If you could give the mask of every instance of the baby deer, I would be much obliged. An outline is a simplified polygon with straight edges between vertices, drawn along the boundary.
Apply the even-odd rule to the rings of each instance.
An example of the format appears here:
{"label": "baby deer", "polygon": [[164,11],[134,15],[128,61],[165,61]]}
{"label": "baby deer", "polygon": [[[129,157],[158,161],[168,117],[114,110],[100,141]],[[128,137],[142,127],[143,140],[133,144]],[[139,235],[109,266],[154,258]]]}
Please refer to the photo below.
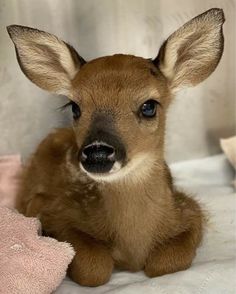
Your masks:
{"label": "baby deer", "polygon": [[81,285],[96,286],[106,283],[109,279],[114,267],[134,271],[143,270],[150,278],[186,269],[190,266],[202,239],[204,218],[198,203],[190,197],[176,190],[172,183],[171,175],[163,156],[166,112],[175,92],[182,87],[196,85],[204,80],[215,70],[223,51],[223,41],[222,26],[224,22],[224,15],[222,9],[211,9],[189,21],[168,38],[161,47],[158,55],[154,60],[128,55],[119,54],[100,58],[87,62],[77,53],[73,47],[51,34],[31,28],[15,25],[7,27],[9,34],[15,45],[17,58],[22,71],[30,80],[43,89],[55,93],[65,95],[69,98],[74,120],[73,127],[56,130],[44,139],[25,168],[18,197],[18,209],[27,216],[38,217],[41,221],[44,234],[72,244],[76,254],[68,270],[69,276]]}

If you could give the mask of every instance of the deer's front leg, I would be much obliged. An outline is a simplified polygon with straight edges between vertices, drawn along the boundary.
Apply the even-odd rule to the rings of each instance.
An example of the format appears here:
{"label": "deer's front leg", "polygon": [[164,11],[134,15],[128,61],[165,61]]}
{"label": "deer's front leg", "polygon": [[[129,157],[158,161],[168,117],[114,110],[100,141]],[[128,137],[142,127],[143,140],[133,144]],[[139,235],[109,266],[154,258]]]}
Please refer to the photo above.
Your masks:
{"label": "deer's front leg", "polygon": [[68,236],[67,241],[71,242],[76,252],[76,254],[73,260],[68,269],[68,274],[72,280],[84,286],[98,286],[104,284],[109,281],[110,277],[112,273],[114,263],[108,248],[104,245],[82,233],[72,236]]}
{"label": "deer's front leg", "polygon": [[183,270],[189,268],[195,255],[196,251],[196,247],[191,245],[189,241],[189,233],[187,232],[180,235],[166,243],[157,246],[150,254],[146,262],[145,268],[144,270],[148,277],[154,277],[163,275]]}
{"label": "deer's front leg", "polygon": [[156,246],[150,253],[147,259],[144,270],[146,274],[150,277],[154,277],[163,275],[183,270],[189,268],[196,254],[196,250],[200,243],[202,238],[202,228],[204,220],[204,217],[199,206],[197,202],[182,193],[177,192],[175,197],[177,208],[180,213],[180,220],[181,218],[180,227],[183,231],[165,242],[156,245]]}
{"label": "deer's front leg", "polygon": [[65,215],[59,213],[55,213],[56,209],[52,202],[50,202],[50,195],[40,195],[34,197],[27,205],[25,215],[33,217],[40,215],[40,220],[45,233],[61,241],[66,241],[72,244],[76,254],[69,267],[68,273],[72,280],[84,286],[98,286],[106,283],[110,278],[113,268],[113,260],[108,247],[88,235],[77,230],[75,230],[65,227],[65,225],[68,221],[68,214],[65,210]]}

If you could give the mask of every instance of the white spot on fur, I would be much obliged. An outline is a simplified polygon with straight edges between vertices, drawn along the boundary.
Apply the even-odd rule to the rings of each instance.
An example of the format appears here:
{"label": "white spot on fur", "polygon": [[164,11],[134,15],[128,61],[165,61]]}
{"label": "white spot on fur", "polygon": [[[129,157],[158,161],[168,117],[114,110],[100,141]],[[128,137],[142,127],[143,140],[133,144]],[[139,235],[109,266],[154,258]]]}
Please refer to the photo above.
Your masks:
{"label": "white spot on fur", "polygon": [[[72,164],[72,157],[71,152],[72,154],[72,148],[69,148],[66,154],[66,165],[67,169],[69,172],[70,180],[73,182],[77,182],[79,179],[82,182],[86,183],[87,181],[87,177],[81,172],[80,168]],[[65,175],[69,176],[68,175],[67,172]]]}

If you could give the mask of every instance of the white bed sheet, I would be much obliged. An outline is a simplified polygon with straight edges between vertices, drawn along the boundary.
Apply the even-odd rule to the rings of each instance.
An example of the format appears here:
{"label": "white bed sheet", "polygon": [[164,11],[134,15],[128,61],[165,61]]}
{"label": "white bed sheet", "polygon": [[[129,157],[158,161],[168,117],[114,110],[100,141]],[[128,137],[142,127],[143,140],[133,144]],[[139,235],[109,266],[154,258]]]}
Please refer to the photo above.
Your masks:
{"label": "white bed sheet", "polygon": [[180,272],[151,279],[147,278],[142,272],[137,273],[121,272],[114,272],[110,281],[106,285],[95,288],[81,287],[67,278],[64,280],[55,293],[60,294],[98,294],[102,293],[115,294],[150,294],[154,293],[167,294],[230,294],[236,293],[236,197],[235,190],[231,183],[234,176],[234,172],[228,163],[224,155],[219,155],[208,158],[177,163],[172,165],[171,169],[177,186],[181,187],[185,191],[189,192],[200,201],[209,214],[209,221],[202,246],[198,249],[198,253],[191,268],[185,271]]}

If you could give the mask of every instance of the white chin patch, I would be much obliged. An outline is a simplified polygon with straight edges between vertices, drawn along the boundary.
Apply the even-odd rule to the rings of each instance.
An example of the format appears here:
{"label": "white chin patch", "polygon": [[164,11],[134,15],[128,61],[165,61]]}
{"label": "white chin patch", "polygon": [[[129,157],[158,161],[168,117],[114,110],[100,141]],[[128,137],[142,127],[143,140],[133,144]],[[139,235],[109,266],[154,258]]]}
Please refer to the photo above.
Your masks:
{"label": "white chin patch", "polygon": [[91,173],[85,170],[82,164],[80,162],[80,167],[82,171],[86,173],[89,177],[97,181],[101,181],[110,180],[113,175],[119,171],[120,171],[122,166],[120,162],[116,161],[113,166],[111,170],[109,172],[105,173]]}
{"label": "white chin patch", "polygon": [[108,174],[113,174],[111,173],[118,172],[121,168],[121,163],[116,161],[113,166],[111,170],[110,170]]}
{"label": "white chin patch", "polygon": [[84,169],[81,163],[80,162],[80,167],[82,171],[86,173],[88,177],[98,182],[109,182],[117,180],[121,180],[126,178],[132,180],[137,180],[144,177],[150,173],[150,169],[152,168],[154,159],[150,154],[145,153],[141,153],[131,160],[123,167],[122,166],[120,162],[115,162],[111,170],[107,173],[90,173]]}

